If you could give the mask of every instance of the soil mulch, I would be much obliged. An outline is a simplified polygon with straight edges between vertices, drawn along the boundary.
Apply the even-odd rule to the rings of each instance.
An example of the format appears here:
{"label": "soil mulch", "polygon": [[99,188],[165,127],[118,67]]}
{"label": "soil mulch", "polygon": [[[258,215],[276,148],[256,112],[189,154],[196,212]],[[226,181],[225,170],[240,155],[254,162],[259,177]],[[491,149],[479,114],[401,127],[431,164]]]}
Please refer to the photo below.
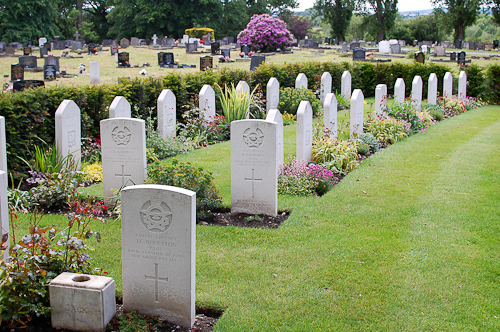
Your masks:
{"label": "soil mulch", "polygon": [[279,212],[276,217],[269,216],[261,214],[247,214],[243,213],[233,214],[226,210],[222,210],[213,212],[197,224],[202,225],[208,225],[225,227],[230,226],[253,228],[275,229],[279,227],[281,223],[288,219],[289,213],[285,211]]}

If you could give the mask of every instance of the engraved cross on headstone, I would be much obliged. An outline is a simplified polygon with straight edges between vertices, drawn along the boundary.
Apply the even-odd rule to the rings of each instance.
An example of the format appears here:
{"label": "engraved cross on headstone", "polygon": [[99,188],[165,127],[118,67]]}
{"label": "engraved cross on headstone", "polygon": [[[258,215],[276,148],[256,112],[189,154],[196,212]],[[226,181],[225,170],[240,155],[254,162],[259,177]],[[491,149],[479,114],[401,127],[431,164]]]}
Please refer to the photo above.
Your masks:
{"label": "engraved cross on headstone", "polygon": [[77,30],[74,35],[75,36],[75,40],[78,41],[79,39],[80,34],[79,33]]}
{"label": "engraved cross on headstone", "polygon": [[122,170],[121,174],[115,174],[116,177],[122,177],[122,188],[125,184],[125,177],[131,177],[131,174],[125,174],[124,169],[124,165],[120,165],[122,166]]}
{"label": "engraved cross on headstone", "polygon": [[155,275],[153,276],[149,276],[145,275],[145,280],[154,280],[155,282],[155,302],[159,302],[159,287],[158,283],[159,281],[163,281],[168,282],[168,276],[167,278],[161,277],[158,276],[158,263],[154,263],[155,267]]}
{"label": "engraved cross on headstone", "polygon": [[255,191],[254,189],[255,181],[262,182],[262,178],[259,179],[255,178],[255,177],[254,173],[255,169],[252,169],[252,178],[245,178],[245,181],[252,181],[252,199],[255,199]]}

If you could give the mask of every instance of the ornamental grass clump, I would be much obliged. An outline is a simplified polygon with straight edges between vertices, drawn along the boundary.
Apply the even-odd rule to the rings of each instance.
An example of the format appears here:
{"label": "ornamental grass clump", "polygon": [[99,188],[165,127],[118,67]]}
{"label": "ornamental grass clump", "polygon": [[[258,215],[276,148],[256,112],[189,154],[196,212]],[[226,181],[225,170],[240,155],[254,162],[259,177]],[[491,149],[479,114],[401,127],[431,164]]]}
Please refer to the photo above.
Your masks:
{"label": "ornamental grass clump", "polygon": [[253,96],[258,87],[258,84],[250,94],[250,97],[241,91],[237,91],[232,82],[230,87],[226,84],[223,90],[218,84],[217,87],[220,91],[219,100],[220,100],[226,123],[230,123],[233,121],[245,119],[249,117],[249,109],[252,102]]}
{"label": "ornamental grass clump", "polygon": [[325,137],[315,141],[312,150],[312,158],[314,162],[325,165],[330,170],[336,174],[345,174],[354,169],[358,166],[358,158],[357,147],[355,142],[344,140]]}
{"label": "ornamental grass clump", "polygon": [[269,52],[276,51],[278,48],[283,50],[286,46],[290,46],[293,40],[292,36],[284,21],[267,14],[262,14],[260,15],[253,15],[246,28],[239,33],[237,37],[237,42],[241,44],[246,44],[250,46],[252,50],[264,52]]}
{"label": "ornamental grass clump", "polygon": [[379,141],[385,144],[393,144],[399,141],[408,136],[407,132],[407,128],[404,121],[392,118],[381,118],[367,123],[366,127],[366,131],[372,134]]}

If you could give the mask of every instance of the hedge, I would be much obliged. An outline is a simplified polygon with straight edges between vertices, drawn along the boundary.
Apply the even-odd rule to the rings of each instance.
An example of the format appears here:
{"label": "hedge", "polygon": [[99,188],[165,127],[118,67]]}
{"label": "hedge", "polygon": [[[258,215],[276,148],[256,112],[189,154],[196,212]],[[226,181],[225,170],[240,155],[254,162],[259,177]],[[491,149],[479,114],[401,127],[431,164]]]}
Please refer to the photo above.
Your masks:
{"label": "hedge", "polygon": [[[241,70],[230,70],[226,68],[219,71],[210,71],[181,75],[177,73],[170,73],[161,78],[120,79],[120,83],[111,85],[64,86],[30,89],[21,92],[0,94],[0,114],[6,118],[8,165],[15,178],[20,179],[27,174],[27,167],[17,156],[27,158],[34,145],[40,145],[39,137],[50,144],[54,142],[54,117],[56,109],[64,99],[73,99],[82,111],[82,135],[93,137],[99,136],[99,121],[108,117],[108,108],[115,96],[124,96],[132,104],[132,116],[144,118],[156,110],[157,98],[162,90],[168,88],[175,94],[177,103],[177,118],[181,122],[185,104],[198,104],[198,94],[204,84],[223,86],[232,83],[236,85],[241,80],[247,81],[252,88],[259,84],[264,92],[270,77],[277,77],[281,87],[294,87],[296,75],[304,72],[308,78],[308,87],[317,93],[321,75],[327,70],[332,76],[332,91],[340,91],[342,73],[346,70],[351,71],[353,88],[361,88],[366,98],[374,96],[376,84],[387,84],[389,94],[393,94],[394,85],[397,78],[402,77],[406,83],[406,95],[411,94],[411,83],[415,75],[420,75],[424,83],[424,92],[427,88],[428,78],[431,73],[436,73],[440,82],[449,68],[443,65],[435,64],[372,63],[366,62],[349,63],[317,62],[305,62],[280,65],[264,64],[252,72]],[[492,65],[485,70],[475,65],[465,68],[468,76],[468,96],[487,98],[490,103],[500,104],[500,65]],[[442,84],[439,84],[439,91],[442,92]]]}

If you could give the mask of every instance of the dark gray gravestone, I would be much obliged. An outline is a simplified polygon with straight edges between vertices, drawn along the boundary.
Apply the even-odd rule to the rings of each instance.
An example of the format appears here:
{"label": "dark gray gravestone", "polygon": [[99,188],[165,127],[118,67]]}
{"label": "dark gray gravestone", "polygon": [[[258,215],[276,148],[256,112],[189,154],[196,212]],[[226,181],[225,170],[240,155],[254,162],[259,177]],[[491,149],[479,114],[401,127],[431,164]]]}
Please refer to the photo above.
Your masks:
{"label": "dark gray gravestone", "polygon": [[144,39],[140,39],[139,41],[139,45],[143,46],[147,46],[151,45],[151,40]]}
{"label": "dark gray gravestone", "polygon": [[65,42],[60,40],[54,40],[49,42],[53,45],[53,49],[58,50],[62,50],[66,48]]}
{"label": "dark gray gravestone", "polygon": [[118,53],[118,63],[119,67],[130,67],[130,62],[129,53],[127,52],[122,52]]}
{"label": "dark gray gravestone", "polygon": [[189,53],[197,51],[197,46],[198,46],[197,42],[193,43],[187,43],[186,46],[186,53]]}
{"label": "dark gray gravestone", "polygon": [[326,44],[330,44],[331,40],[329,37],[325,37],[324,42]]}
{"label": "dark gray gravestone", "polygon": [[457,63],[460,65],[465,65],[466,61],[466,52],[462,51],[463,52],[459,52],[457,58]]}
{"label": "dark gray gravestone", "polygon": [[360,47],[353,49],[353,61],[356,61],[365,60],[366,50],[363,48],[358,48]]}
{"label": "dark gray gravestone", "polygon": [[350,50],[352,51],[357,48],[360,48],[360,43],[358,42],[354,42],[350,44]]}
{"label": "dark gray gravestone", "polygon": [[74,41],[72,40],[65,40],[65,48],[71,48],[74,43]]}
{"label": "dark gray gravestone", "polygon": [[230,49],[221,49],[221,54],[222,56],[230,58]]}
{"label": "dark gray gravestone", "polygon": [[25,56],[29,56],[32,52],[32,48],[29,46],[23,48],[23,53]]}
{"label": "dark gray gravestone", "polygon": [[125,48],[129,47],[130,43],[130,41],[126,38],[122,38],[120,41],[120,46],[121,48]]}
{"label": "dark gray gravestone", "polygon": [[3,52],[1,53],[5,52],[6,43],[4,42],[0,42],[0,52]]}
{"label": "dark gray gravestone", "polygon": [[163,65],[164,61],[164,52],[158,52],[157,57],[158,61],[158,65],[161,66]]}
{"label": "dark gray gravestone", "polygon": [[22,44],[18,42],[12,42],[11,45],[12,46],[16,48],[23,48],[23,44]]}
{"label": "dark gray gravestone", "polygon": [[83,44],[79,41],[75,41],[72,46],[72,50],[82,49],[83,48]]}
{"label": "dark gray gravestone", "polygon": [[248,56],[248,55],[250,51],[250,47],[247,45],[242,45],[240,49],[243,54],[244,52],[244,55]]}
{"label": "dark gray gravestone", "polygon": [[432,47],[432,41],[423,41],[422,44],[424,45],[428,45],[426,46]]}
{"label": "dark gray gravestone", "polygon": [[456,61],[457,57],[457,53],[455,52],[451,52],[450,55],[450,61]]}
{"label": "dark gray gravestone", "polygon": [[209,56],[208,55],[200,57],[200,69],[201,71],[205,71],[213,68],[213,60],[212,56]]}
{"label": "dark gray gravestone", "polygon": [[235,43],[235,38],[233,37],[227,37],[228,44],[229,43]]}
{"label": "dark gray gravestone", "polygon": [[400,54],[401,52],[401,46],[398,42],[398,44],[392,44],[390,45],[391,51],[391,53],[396,54]]}
{"label": "dark gray gravestone", "polygon": [[29,47],[33,47],[34,45],[33,41],[31,40],[29,40],[26,42],[26,46]]}
{"label": "dark gray gravestone", "polygon": [[[140,39],[136,37],[132,37],[130,41],[131,46],[140,46]],[[120,42],[121,44],[121,41]]]}
{"label": "dark gray gravestone", "polygon": [[37,57],[35,56],[22,56],[20,57],[19,58],[19,64],[23,65],[26,68],[36,68],[37,66]]}
{"label": "dark gray gravestone", "polygon": [[165,52],[163,56],[163,63],[167,65],[174,64],[175,64],[174,54],[170,52]]}
{"label": "dark gray gravestone", "polygon": [[22,80],[24,79],[24,66],[23,66],[19,64],[12,64],[11,67],[11,81]]}
{"label": "dark gray gravestone", "polygon": [[41,46],[43,47],[40,47],[40,58],[44,58],[43,57],[48,55],[48,50],[45,46]]}
{"label": "dark gray gravestone", "polygon": [[485,50],[485,43],[481,42],[476,42],[476,49],[479,50]]}
{"label": "dark gray gravestone", "polygon": [[6,46],[5,49],[5,51],[7,55],[14,55],[15,53],[16,48],[12,46],[8,45],[10,46]]}
{"label": "dark gray gravestone", "polygon": [[425,63],[425,54],[422,52],[416,52],[415,55],[415,60],[420,63],[423,64]]}
{"label": "dark gray gravestone", "polygon": [[499,40],[494,40],[493,43],[493,47],[496,48],[494,49],[499,48]]}
{"label": "dark gray gravestone", "polygon": [[265,62],[265,56],[253,55],[251,58],[250,70],[252,71],[259,67],[261,64]]}
{"label": "dark gray gravestone", "polygon": [[175,39],[173,38],[169,38],[165,39],[165,45],[168,46],[173,46],[175,43]]}
{"label": "dark gray gravestone", "polygon": [[348,51],[347,42],[344,42],[342,45],[342,53],[347,53]]}
{"label": "dark gray gravestone", "polygon": [[56,67],[55,65],[49,65],[45,64],[43,69],[44,75],[44,80],[55,80],[57,76],[57,72]]}
{"label": "dark gray gravestone", "polygon": [[110,47],[110,51],[112,56],[114,56],[117,52],[118,54],[119,49],[117,44],[112,44]]}
{"label": "dark gray gravestone", "polygon": [[28,88],[44,87],[45,85],[44,81],[38,80],[18,80],[13,83],[13,91],[23,91]]}
{"label": "dark gray gravestone", "polygon": [[456,41],[455,39],[455,48],[457,49],[461,49],[462,47],[462,41],[461,39],[457,39]]}
{"label": "dark gray gravestone", "polygon": [[220,54],[220,44],[219,42],[215,42],[211,44],[211,55],[216,55]]}
{"label": "dark gray gravestone", "polygon": [[57,73],[58,72],[60,71],[59,58],[60,57],[50,56],[49,56],[45,58],[44,68],[47,65],[54,65],[56,69]]}
{"label": "dark gray gravestone", "polygon": [[469,50],[476,50],[476,42],[474,41],[469,41]]}
{"label": "dark gray gravestone", "polygon": [[105,39],[107,40],[103,40],[102,45],[106,47],[108,47],[112,45],[113,44],[113,40],[109,39]]}

